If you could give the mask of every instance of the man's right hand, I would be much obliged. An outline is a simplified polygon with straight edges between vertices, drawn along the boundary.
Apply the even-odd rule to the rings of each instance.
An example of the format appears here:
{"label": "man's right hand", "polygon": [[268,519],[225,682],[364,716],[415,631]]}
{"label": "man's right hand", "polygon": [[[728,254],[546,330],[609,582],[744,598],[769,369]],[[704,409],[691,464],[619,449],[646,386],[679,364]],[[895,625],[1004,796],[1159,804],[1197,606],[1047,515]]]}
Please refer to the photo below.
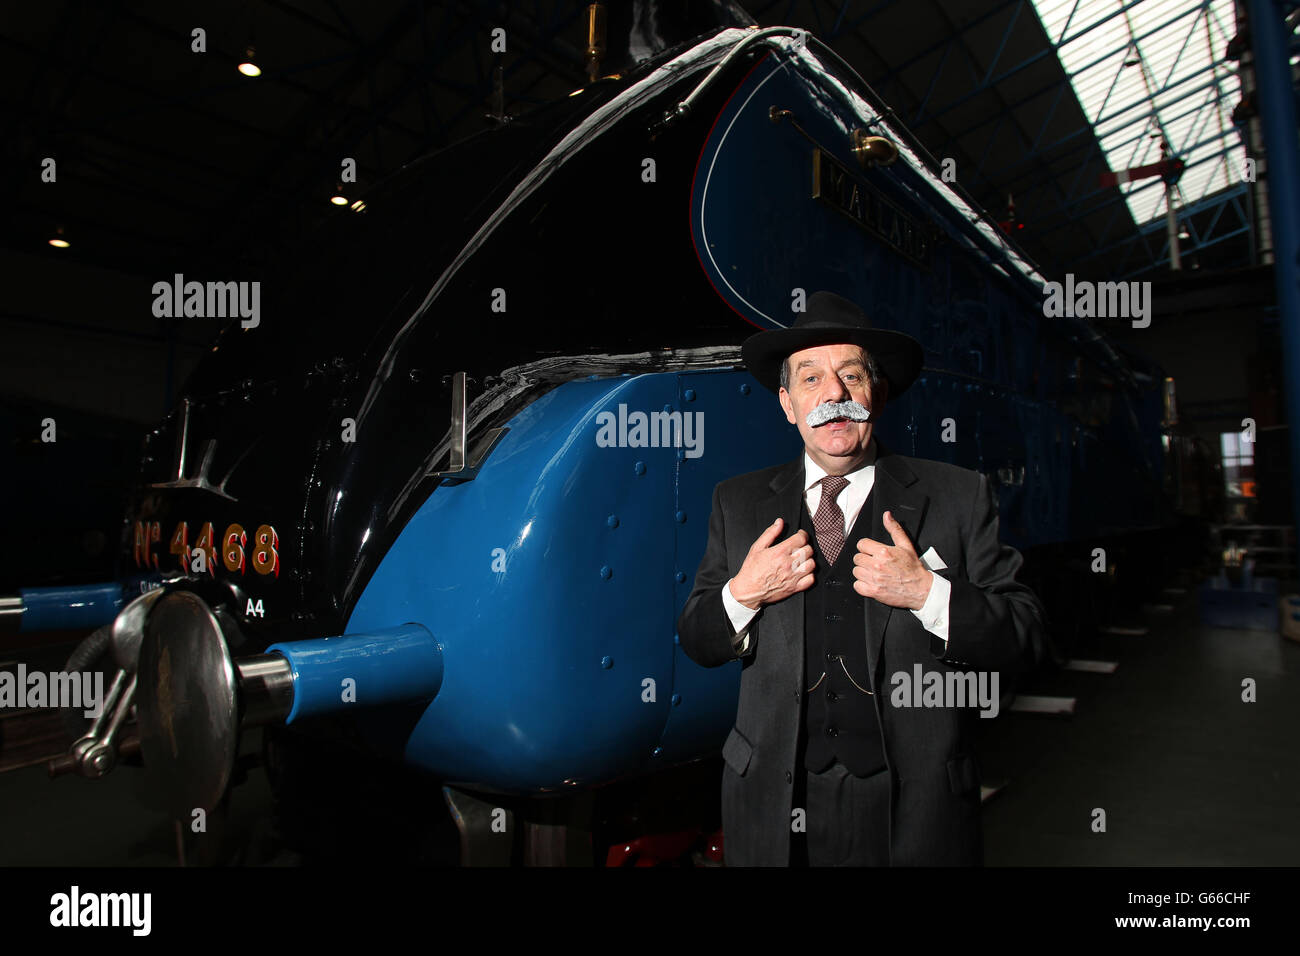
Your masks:
{"label": "man's right hand", "polygon": [[756,611],[764,605],[778,602],[813,585],[815,564],[806,531],[800,530],[778,544],[774,544],[784,525],[783,519],[778,518],[765,529],[751,546],[741,569],[730,583],[732,596],[743,605]]}

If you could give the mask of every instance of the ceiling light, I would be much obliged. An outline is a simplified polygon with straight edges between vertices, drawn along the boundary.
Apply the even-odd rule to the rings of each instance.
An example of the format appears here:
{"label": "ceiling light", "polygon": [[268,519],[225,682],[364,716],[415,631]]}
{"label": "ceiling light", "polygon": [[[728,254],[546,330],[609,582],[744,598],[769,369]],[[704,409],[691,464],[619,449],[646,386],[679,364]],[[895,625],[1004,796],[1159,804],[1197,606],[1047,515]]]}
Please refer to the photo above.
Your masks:
{"label": "ceiling light", "polygon": [[255,53],[254,49],[251,45],[247,48],[244,60],[240,62],[237,68],[241,74],[251,78],[260,76],[261,71],[254,61]]}
{"label": "ceiling light", "polygon": [[48,244],[53,247],[61,249],[70,248],[70,244],[63,236],[64,231],[62,226],[56,227],[56,236],[48,240]]}
{"label": "ceiling light", "polygon": [[342,194],[336,194],[330,198],[330,202],[340,206],[348,204],[348,200]]}

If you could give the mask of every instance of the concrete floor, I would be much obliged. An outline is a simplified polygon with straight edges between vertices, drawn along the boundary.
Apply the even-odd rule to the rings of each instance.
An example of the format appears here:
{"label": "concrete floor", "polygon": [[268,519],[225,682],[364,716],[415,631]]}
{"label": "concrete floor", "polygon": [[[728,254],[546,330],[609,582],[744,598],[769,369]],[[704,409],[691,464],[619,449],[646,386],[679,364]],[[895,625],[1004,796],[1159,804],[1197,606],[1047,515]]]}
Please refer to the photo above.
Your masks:
{"label": "concrete floor", "polygon": [[[1075,715],[1063,717],[1005,713],[980,741],[985,784],[1007,781],[1007,786],[985,804],[986,865],[1179,866],[1295,866],[1300,863],[1300,645],[1271,632],[1212,629],[1200,624],[1194,589],[1182,596],[1160,598],[1174,604],[1173,612],[1144,615],[1151,632],[1143,636],[1098,636],[1071,656],[1119,662],[1114,675],[1057,671],[1037,677],[1021,692],[1077,697]],[[1242,680],[1256,681],[1256,703],[1242,703]],[[1106,810],[1106,832],[1092,832],[1093,808]]]}

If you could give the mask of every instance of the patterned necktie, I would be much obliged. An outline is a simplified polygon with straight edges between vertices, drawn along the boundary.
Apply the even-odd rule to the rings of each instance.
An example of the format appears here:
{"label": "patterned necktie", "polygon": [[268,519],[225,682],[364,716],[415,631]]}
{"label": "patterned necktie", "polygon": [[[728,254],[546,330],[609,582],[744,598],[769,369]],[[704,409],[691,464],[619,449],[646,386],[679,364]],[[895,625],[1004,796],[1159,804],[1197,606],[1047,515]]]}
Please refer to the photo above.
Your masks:
{"label": "patterned necktie", "polygon": [[837,476],[828,476],[822,479],[822,493],[817,512],[813,519],[819,546],[828,565],[833,564],[839,555],[844,544],[845,532],[845,517],[836,499],[849,482],[846,478]]}

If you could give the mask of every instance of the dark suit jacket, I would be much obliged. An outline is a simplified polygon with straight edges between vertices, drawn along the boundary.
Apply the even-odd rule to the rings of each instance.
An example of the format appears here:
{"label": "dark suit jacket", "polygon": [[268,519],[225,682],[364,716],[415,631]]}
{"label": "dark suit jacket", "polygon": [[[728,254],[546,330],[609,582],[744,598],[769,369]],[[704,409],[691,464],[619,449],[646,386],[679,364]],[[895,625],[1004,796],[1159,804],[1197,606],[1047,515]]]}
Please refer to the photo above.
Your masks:
{"label": "dark suit jacket", "polygon": [[[948,644],[925,630],[914,614],[865,598],[867,655],[893,788],[890,818],[890,848],[892,865],[976,865],[982,862],[978,770],[970,738],[976,708],[894,707],[890,676],[920,663],[923,671],[998,671],[1000,692],[1007,694],[1017,677],[1043,656],[1043,610],[1034,593],[1014,579],[1022,562],[1018,551],[999,543],[996,499],[985,476],[951,465],[893,454],[878,441],[870,537],[889,544],[881,516],[888,509],[909,534],[919,556],[932,546],[948,567],[937,572],[951,582]],[[751,642],[743,661],[737,720],[723,747],[722,809],[727,863],[734,865],[787,865],[789,849],[793,787],[804,686],[804,594],[762,608],[750,629]],[[722,603],[721,588],[740,570],[751,544],[778,516],[785,519],[780,541],[797,531],[803,500],[803,454],[796,461],[723,481],[715,487],[706,552],[677,626],[683,649],[695,662],[710,668],[735,659],[731,625]]]}

